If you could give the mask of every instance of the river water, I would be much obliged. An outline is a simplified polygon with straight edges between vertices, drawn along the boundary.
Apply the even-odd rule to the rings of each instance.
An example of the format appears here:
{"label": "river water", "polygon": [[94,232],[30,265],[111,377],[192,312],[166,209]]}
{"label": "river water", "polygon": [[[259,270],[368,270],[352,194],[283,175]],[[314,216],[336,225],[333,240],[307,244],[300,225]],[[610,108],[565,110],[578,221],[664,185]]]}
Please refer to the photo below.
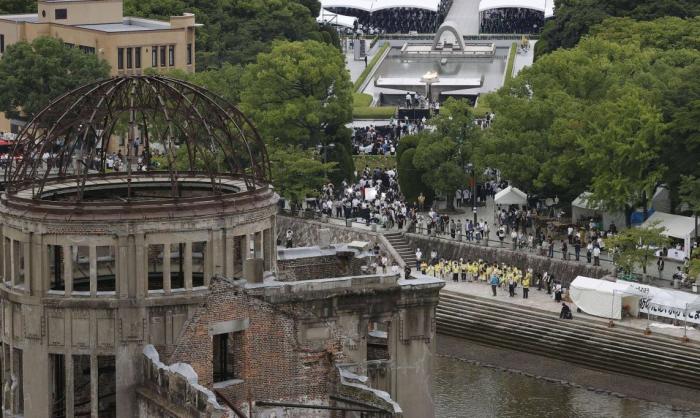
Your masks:
{"label": "river water", "polygon": [[488,418],[492,417],[505,418],[574,418],[603,417],[636,418],[695,418],[700,417],[697,413],[675,411],[669,406],[637,400],[619,398],[604,394],[597,394],[584,388],[577,388],[560,384],[547,382],[530,377],[510,374],[500,370],[480,366],[451,357],[437,355],[434,361],[434,382],[433,387],[435,407],[435,417],[440,418]]}

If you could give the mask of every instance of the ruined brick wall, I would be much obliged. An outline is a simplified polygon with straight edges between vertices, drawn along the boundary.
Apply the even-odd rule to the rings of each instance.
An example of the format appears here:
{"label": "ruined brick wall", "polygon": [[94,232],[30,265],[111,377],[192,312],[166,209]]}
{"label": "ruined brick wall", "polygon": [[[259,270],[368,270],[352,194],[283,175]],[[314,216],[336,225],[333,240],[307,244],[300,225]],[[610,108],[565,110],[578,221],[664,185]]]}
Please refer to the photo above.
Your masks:
{"label": "ruined brick wall", "polygon": [[239,365],[243,382],[232,385],[221,390],[229,400],[240,404],[249,400],[285,400],[300,402],[328,399],[329,387],[335,379],[333,362],[341,351],[341,337],[335,334],[320,348],[305,347],[298,342],[294,307],[280,307],[246,296],[241,289],[235,287],[226,279],[214,278],[210,287],[212,291],[205,304],[199,308],[191,320],[187,323],[169,362],[184,362],[190,364],[197,373],[201,384],[210,388],[213,382],[212,339],[209,333],[209,326],[220,322],[249,319],[251,324],[242,334],[242,349],[243,365]]}
{"label": "ruined brick wall", "polygon": [[360,267],[366,264],[366,260],[362,259],[333,256],[320,256],[318,257],[313,257],[284,260],[278,260],[278,267],[280,274],[278,281],[285,281],[312,280],[327,278],[353,276],[362,274]]}

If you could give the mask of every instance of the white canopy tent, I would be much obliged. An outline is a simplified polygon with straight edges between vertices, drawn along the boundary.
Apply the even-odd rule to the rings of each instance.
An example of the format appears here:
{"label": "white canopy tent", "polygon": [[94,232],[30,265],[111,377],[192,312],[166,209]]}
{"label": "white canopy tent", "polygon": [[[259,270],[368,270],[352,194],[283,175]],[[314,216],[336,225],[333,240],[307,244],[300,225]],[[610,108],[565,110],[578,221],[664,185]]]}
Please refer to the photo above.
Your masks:
{"label": "white canopy tent", "polygon": [[527,205],[527,194],[519,189],[512,186],[509,186],[499,192],[495,195],[494,202],[497,205]]}
{"label": "white canopy tent", "polygon": [[661,233],[665,236],[678,239],[683,240],[684,244],[684,249],[686,254],[691,247],[691,240],[695,233],[695,218],[677,215],[656,211],[641,225],[644,227],[648,227],[655,223],[658,223],[658,227],[662,227],[666,230]]}
{"label": "white canopy tent", "polygon": [[543,12],[546,19],[554,15],[554,0],[481,0],[479,4],[479,12],[493,9],[512,8],[521,8],[535,10]]}
{"label": "white canopy tent", "polygon": [[354,28],[354,24],[357,19],[356,17],[350,16],[340,15],[321,8],[318,18],[317,16],[317,23],[325,23],[333,25],[340,26],[348,28]]}
{"label": "white canopy tent", "polygon": [[611,282],[604,280],[578,276],[570,285],[569,294],[573,302],[585,313],[596,316],[615,319],[621,319],[623,306],[628,305],[631,314],[635,316],[641,313],[681,320],[696,324],[700,323],[700,297],[696,295],[671,289],[663,289],[637,283],[621,281]]}
{"label": "white canopy tent", "polygon": [[615,211],[608,211],[603,209],[598,205],[591,202],[590,199],[591,194],[588,192],[584,192],[571,202],[572,210],[572,218],[573,222],[577,222],[580,218],[592,218],[598,215],[602,218],[603,229],[607,230],[613,222],[618,228],[622,228],[626,226],[625,214],[623,212]]}
{"label": "white canopy tent", "polygon": [[440,0],[321,0],[322,8],[351,8],[366,11],[371,13],[381,10],[393,8],[411,8],[422,9],[437,12],[439,7]]}
{"label": "white canopy tent", "polygon": [[569,294],[573,302],[584,312],[591,315],[618,320],[622,318],[622,308],[626,305],[630,307],[630,313],[636,316],[639,311],[639,302],[642,296],[640,292],[631,287],[630,282],[612,282],[600,279],[579,276],[570,283]]}

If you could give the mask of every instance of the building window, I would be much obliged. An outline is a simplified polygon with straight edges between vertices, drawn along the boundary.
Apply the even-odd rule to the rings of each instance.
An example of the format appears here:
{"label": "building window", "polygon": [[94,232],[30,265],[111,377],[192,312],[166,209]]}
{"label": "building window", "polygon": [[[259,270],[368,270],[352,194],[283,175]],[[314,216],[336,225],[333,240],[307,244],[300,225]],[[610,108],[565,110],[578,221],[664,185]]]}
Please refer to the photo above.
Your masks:
{"label": "building window", "polygon": [[5,45],[5,39],[3,34],[0,34],[0,53],[4,53]]}
{"label": "building window", "polygon": [[193,47],[192,43],[189,43],[187,46],[187,65],[191,65],[192,63],[192,57]]}
{"label": "building window", "polygon": [[138,47],[134,48],[134,58],[135,68],[141,68],[141,47]]}
{"label": "building window", "polygon": [[207,242],[192,242],[192,283],[193,287],[199,287],[204,286],[206,277],[204,273],[208,273],[206,268],[207,254]]}
{"label": "building window", "polygon": [[119,70],[123,70],[124,68],[124,49],[122,48],[118,48],[117,59],[117,66]]}
{"label": "building window", "polygon": [[64,274],[64,260],[63,247],[59,245],[48,245],[48,258],[49,264],[48,268],[49,276],[50,290],[61,291],[65,291]]}
{"label": "building window", "polygon": [[83,53],[88,54],[92,54],[94,55],[96,51],[94,47],[85,46],[83,45],[79,45],[79,48]]}
{"label": "building window", "polygon": [[169,46],[168,63],[169,66],[174,66],[175,64],[175,48],[174,44]]}
{"label": "building window", "polygon": [[165,67],[166,65],[166,48],[165,46],[161,46],[160,49],[160,63],[161,67]]}
{"label": "building window", "polygon": [[151,50],[152,60],[152,67],[157,67],[158,65],[158,46],[152,46]]}
{"label": "building window", "polygon": [[117,289],[115,287],[116,279],[116,254],[114,246],[97,246],[96,249],[97,289],[98,292],[113,292]]}
{"label": "building window", "polygon": [[133,49],[131,48],[126,48],[126,57],[127,69],[129,69],[133,68]]}
{"label": "building window", "polygon": [[215,335],[213,337],[213,348],[212,352],[213,368],[213,382],[221,382],[241,378],[240,372],[243,361],[242,357],[243,331],[234,332]]}
{"label": "building window", "polygon": [[67,19],[67,9],[56,9],[55,12],[55,19],[58,20],[63,20]]}

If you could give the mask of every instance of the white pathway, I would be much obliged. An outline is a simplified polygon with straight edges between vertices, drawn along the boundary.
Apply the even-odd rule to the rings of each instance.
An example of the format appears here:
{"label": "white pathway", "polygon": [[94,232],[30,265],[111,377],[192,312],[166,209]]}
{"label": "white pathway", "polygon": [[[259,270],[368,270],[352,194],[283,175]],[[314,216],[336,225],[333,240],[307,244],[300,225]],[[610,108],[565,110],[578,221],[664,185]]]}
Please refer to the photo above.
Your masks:
{"label": "white pathway", "polygon": [[457,29],[461,31],[463,35],[475,35],[479,34],[479,14],[478,10],[479,4],[479,0],[454,0],[453,4],[446,18],[446,21],[451,21],[456,23]]}

